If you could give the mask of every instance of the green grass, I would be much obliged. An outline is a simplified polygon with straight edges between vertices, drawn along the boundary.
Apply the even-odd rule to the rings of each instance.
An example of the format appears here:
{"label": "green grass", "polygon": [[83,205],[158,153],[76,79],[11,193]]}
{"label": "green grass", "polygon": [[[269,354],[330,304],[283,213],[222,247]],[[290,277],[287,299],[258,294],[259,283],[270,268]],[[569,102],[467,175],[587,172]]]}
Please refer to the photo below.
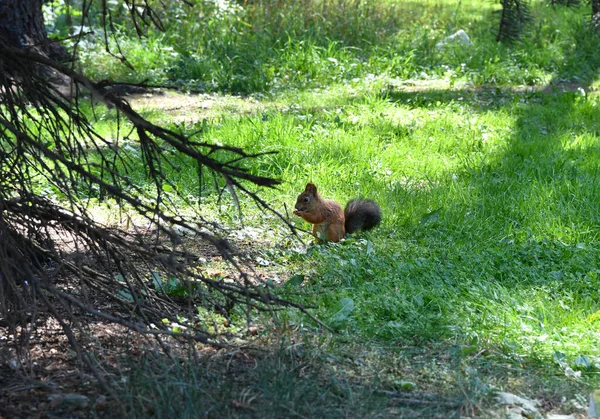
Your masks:
{"label": "green grass", "polygon": [[[284,416],[307,417],[336,417],[360,415],[364,417],[386,411],[381,397],[366,391],[356,393],[349,382],[338,379],[327,367],[321,354],[310,353],[301,347],[297,349],[291,347],[272,358],[266,358],[259,353],[241,356],[234,354],[213,357],[196,364],[176,365],[158,357],[148,357],[132,365],[134,373],[128,376],[130,389],[133,394],[161,395],[159,403],[149,403],[141,397],[125,398],[129,411],[134,412],[134,417],[216,417],[235,417],[242,416],[279,417]],[[154,375],[154,380],[148,380],[149,375]],[[443,410],[434,408],[429,411]]]}
{"label": "green grass", "polygon": [[[110,41],[111,52],[122,51],[135,71],[109,56],[100,37],[88,36],[80,46],[80,54],[85,72],[96,79],[115,78],[123,81],[167,83],[199,91],[215,91],[251,94],[345,83],[375,74],[404,79],[420,80],[443,79],[480,85],[542,85],[552,81],[594,82],[600,58],[594,37],[588,34],[589,7],[550,7],[546,1],[533,1],[534,22],[520,41],[510,45],[498,44],[495,39],[498,23],[498,5],[490,1],[428,0],[409,2],[387,1],[364,2],[356,0],[286,2],[270,1],[248,2],[243,8],[234,4],[221,8],[212,2],[199,2],[189,11],[174,10],[164,18],[166,32],[148,30],[144,38],[138,39],[122,10],[113,10],[113,18],[117,29]],[[460,29],[464,29],[474,42],[472,47],[450,46],[440,49],[435,44]],[[61,9],[57,9],[55,22],[61,22]],[[55,32],[60,35],[60,28],[50,27]]]}
{"label": "green grass", "polygon": [[[585,319],[599,309],[593,283],[597,266],[597,174],[594,168],[598,155],[596,134],[580,133],[577,120],[586,119],[586,131],[596,132],[599,125],[585,116],[597,106],[597,98],[577,102],[576,94],[530,96],[525,106],[516,95],[499,109],[473,109],[474,95],[463,92],[463,106],[428,105],[426,92],[418,94],[424,100],[417,109],[406,103],[390,101],[391,93],[379,99],[368,98],[345,108],[343,115],[360,115],[361,123],[344,125],[335,108],[277,115],[265,120],[261,115],[250,121],[231,120],[206,135],[237,139],[246,149],[276,148],[281,152],[256,168],[288,181],[272,198],[280,209],[285,200],[289,206],[308,179],[318,184],[325,196],[342,201],[363,194],[379,201],[386,217],[382,229],[368,236],[371,246],[359,241],[344,246],[318,247],[306,257],[321,262],[310,284],[322,290],[320,304],[329,309],[340,299],[348,296],[358,301],[348,331],[382,339],[425,339],[443,336],[454,339],[474,334],[499,342],[514,339],[531,349],[532,338],[551,333],[583,333],[578,346],[573,341],[540,343],[550,355],[556,350],[595,352],[596,336]],[[528,309],[518,309],[505,303],[512,300]],[[568,122],[557,116],[571,114]],[[522,337],[522,330],[529,330],[530,337]]]}
{"label": "green grass", "polygon": [[[310,306],[315,315],[336,330],[328,344],[314,350],[324,356],[363,357],[355,345],[381,349],[377,354],[364,355],[369,361],[366,372],[349,385],[353,392],[369,400],[374,389],[396,389],[400,380],[414,383],[414,392],[434,392],[483,414],[490,389],[508,390],[534,398],[551,398],[553,407],[567,411],[556,393],[575,401],[586,397],[587,390],[599,385],[600,241],[598,235],[600,123],[596,116],[600,100],[597,94],[565,93],[515,93],[510,91],[432,90],[409,92],[376,82],[279,95],[249,115],[224,114],[218,118],[185,127],[193,133],[203,124],[202,139],[238,145],[249,151],[275,150],[279,152],[248,163],[253,172],[285,180],[278,190],[262,191],[262,196],[282,213],[291,208],[307,180],[316,183],[325,197],[343,202],[360,195],[378,200],[384,215],[382,227],[336,245],[312,245],[299,249],[276,219],[265,215],[244,199],[245,225],[265,231],[263,241],[255,244],[250,254],[268,261],[267,276],[281,280],[302,275],[304,283],[282,286],[277,292]],[[318,326],[296,312],[281,313],[278,320],[300,336],[318,333]],[[198,186],[193,168],[174,173],[171,180],[192,196]],[[328,365],[324,373],[347,381],[349,372]],[[223,214],[236,212],[233,202],[221,202]],[[288,406],[307,408],[306,401],[294,398]],[[287,376],[288,385],[304,383],[301,377]],[[414,358],[429,366],[425,373],[415,367]],[[207,205],[200,210],[216,217],[215,206]],[[438,393],[435,380],[446,381],[446,390]],[[390,364],[375,370],[373,357]],[[405,360],[397,368],[388,368],[398,356]],[[268,389],[243,381],[261,394]],[[231,226],[238,226],[236,218],[223,218]],[[300,219],[295,220],[300,227],[309,228]]]}
{"label": "green grass", "polygon": [[[600,386],[600,252],[599,95],[579,91],[517,92],[513,87],[570,81],[586,87],[597,82],[598,44],[584,24],[585,8],[567,9],[534,2],[535,26],[514,46],[496,45],[490,25],[493,2],[430,1],[426,2],[346,2],[346,9],[337,9],[341,2],[279,3],[281,13],[273,13],[274,2],[259,2],[219,15],[213,9],[199,22],[169,27],[165,35],[152,34],[142,43],[124,36],[125,54],[143,72],[135,77],[174,82],[203,90],[256,94],[260,104],[243,113],[221,109],[176,127],[203,140],[239,146],[250,152],[278,151],[245,164],[255,173],[283,179],[279,189],[261,191],[261,196],[282,213],[290,209],[307,181],[315,182],[324,196],[342,203],[361,195],[378,201],[385,217],[380,228],[338,244],[300,246],[275,217],[268,217],[243,198],[244,224],[261,230],[268,239],[252,245],[251,255],[268,261],[267,277],[282,279],[305,277],[304,283],[279,286],[276,292],[304,303],[336,332],[328,336],[308,319],[295,311],[279,312],[277,326],[258,314],[254,320],[268,327],[258,343],[281,338],[285,344],[274,360],[258,357],[254,371],[239,365],[240,379],[222,374],[226,366],[181,366],[154,359],[135,367],[126,401],[132,411],[182,417],[207,405],[214,406],[216,416],[254,415],[276,418],[280,414],[315,417],[411,414],[407,411],[392,412],[394,401],[376,394],[375,389],[402,390],[440,395],[460,404],[451,412],[486,416],[491,410],[490,390],[504,390],[547,401],[546,409],[574,413],[591,388]],[[170,178],[184,196],[196,196],[199,186],[195,167],[181,167]],[[209,195],[200,211],[237,227],[234,204],[226,199],[217,206]],[[463,27],[476,43],[472,49],[435,49],[435,43]],[[98,77],[132,77],[117,65],[90,66],[89,72]],[[308,348],[299,365],[284,350],[294,346],[292,338]],[[110,133],[114,122],[108,117],[97,126]],[[425,411],[421,404],[416,413],[446,416],[448,411]],[[149,104],[144,112],[168,121]],[[99,51],[90,47],[87,58],[96,61]],[[143,168],[138,169],[136,184],[144,183]]]}

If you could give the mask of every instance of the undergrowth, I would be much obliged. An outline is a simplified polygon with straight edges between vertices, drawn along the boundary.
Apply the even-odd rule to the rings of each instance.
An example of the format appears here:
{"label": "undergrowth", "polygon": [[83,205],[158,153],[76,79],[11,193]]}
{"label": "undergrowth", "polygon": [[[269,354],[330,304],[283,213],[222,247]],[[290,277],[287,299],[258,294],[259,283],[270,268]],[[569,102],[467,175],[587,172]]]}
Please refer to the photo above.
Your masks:
{"label": "undergrowth", "polygon": [[[455,0],[413,2],[341,0],[330,1],[310,0],[293,2],[268,1],[246,3],[197,1],[191,9],[183,9],[177,2],[169,6],[170,13],[164,17],[165,32],[149,30],[142,39],[137,37],[127,19],[125,10],[111,3],[115,32],[108,45],[114,54],[123,53],[130,67],[105,52],[104,40],[90,33],[79,46],[79,53],[86,73],[93,78],[178,86],[195,91],[212,91],[248,94],[322,86],[332,83],[343,83],[375,75],[414,80],[442,79],[479,85],[541,85],[550,82],[594,82],[600,58],[594,37],[589,33],[589,12],[585,6],[571,7],[551,6],[546,0],[532,3],[534,23],[518,43],[507,45],[495,42],[499,5],[489,1],[466,2]],[[64,36],[64,7],[53,7],[47,13],[51,31]],[[473,42],[472,46],[451,43],[441,48],[436,46],[444,38],[461,29],[465,30]]]}

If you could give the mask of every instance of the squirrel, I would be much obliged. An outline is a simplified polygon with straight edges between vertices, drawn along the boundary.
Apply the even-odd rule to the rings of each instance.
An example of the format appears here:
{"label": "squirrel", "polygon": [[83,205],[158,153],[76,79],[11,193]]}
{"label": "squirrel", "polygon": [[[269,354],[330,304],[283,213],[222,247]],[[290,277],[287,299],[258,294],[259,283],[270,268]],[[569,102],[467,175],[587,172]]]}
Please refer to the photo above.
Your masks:
{"label": "squirrel", "polygon": [[381,220],[381,210],[375,201],[360,199],[352,199],[347,204],[345,210],[336,201],[323,199],[317,192],[317,187],[312,183],[308,183],[304,191],[298,196],[293,213],[313,225],[312,233],[319,242],[323,240],[336,242],[345,237],[346,233],[350,234],[358,230],[369,230],[377,226]]}

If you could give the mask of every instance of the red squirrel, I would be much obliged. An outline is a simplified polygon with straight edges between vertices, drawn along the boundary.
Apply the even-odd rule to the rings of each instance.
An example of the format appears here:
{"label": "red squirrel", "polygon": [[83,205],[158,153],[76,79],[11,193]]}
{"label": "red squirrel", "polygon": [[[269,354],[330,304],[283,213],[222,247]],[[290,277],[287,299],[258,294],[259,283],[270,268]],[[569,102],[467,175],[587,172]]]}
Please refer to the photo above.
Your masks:
{"label": "red squirrel", "polygon": [[353,199],[347,203],[345,210],[336,201],[323,199],[317,192],[317,188],[313,183],[308,183],[304,191],[298,196],[293,213],[313,225],[312,233],[318,241],[324,240],[333,242],[337,242],[344,237],[346,233],[350,234],[357,230],[368,230],[373,228],[381,222],[381,210],[375,201],[360,199]]}

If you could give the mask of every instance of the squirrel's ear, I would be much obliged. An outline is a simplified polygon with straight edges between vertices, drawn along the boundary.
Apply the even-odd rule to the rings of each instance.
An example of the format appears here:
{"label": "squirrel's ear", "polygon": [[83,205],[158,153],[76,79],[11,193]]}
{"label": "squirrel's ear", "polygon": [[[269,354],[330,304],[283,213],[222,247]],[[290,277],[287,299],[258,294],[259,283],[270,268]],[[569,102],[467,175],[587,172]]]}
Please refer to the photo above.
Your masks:
{"label": "squirrel's ear", "polygon": [[314,196],[316,196],[317,192],[317,190],[316,186],[312,183],[308,183],[306,186],[305,191],[306,192]]}

